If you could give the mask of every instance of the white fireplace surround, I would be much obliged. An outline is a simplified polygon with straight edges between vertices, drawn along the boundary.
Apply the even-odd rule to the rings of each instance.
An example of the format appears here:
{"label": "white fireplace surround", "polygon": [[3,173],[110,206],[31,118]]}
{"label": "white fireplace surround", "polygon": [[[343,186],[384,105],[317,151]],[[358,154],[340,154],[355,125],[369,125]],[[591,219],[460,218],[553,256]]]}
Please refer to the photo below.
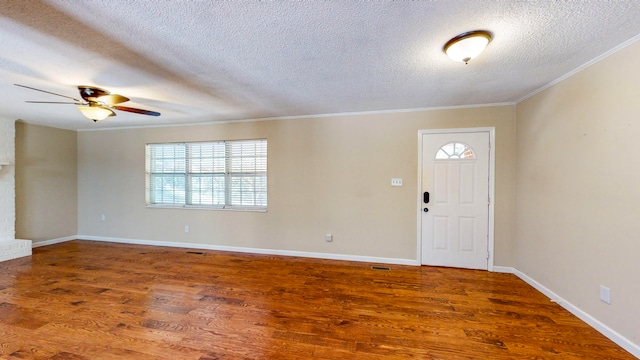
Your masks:
{"label": "white fireplace surround", "polygon": [[16,240],[15,237],[15,168],[13,165],[15,162],[15,120],[12,119],[0,118],[0,261],[4,261],[26,256],[32,255],[32,242],[29,240]]}

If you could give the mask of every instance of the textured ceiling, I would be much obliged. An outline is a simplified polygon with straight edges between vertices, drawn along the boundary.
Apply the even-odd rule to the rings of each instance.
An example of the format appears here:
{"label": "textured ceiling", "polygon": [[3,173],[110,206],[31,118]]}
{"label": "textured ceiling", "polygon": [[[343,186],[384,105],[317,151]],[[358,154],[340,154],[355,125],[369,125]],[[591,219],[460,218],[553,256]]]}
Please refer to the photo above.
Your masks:
{"label": "textured ceiling", "polygon": [[[516,102],[542,87],[640,34],[640,0],[610,1],[494,1],[472,0],[412,1],[266,1],[0,0],[0,116],[22,119],[31,123],[70,129],[84,129],[179,124],[306,115],[458,106]],[[95,85],[129,97],[133,101],[122,104],[162,112],[159,118],[117,111],[118,116],[96,123],[84,118],[73,105],[27,104],[24,100],[59,101],[65,99],[14,86],[14,82],[78,98],[77,85]],[[442,51],[444,43],[458,33],[482,28],[494,32],[494,39],[482,55],[467,65],[450,61]]]}

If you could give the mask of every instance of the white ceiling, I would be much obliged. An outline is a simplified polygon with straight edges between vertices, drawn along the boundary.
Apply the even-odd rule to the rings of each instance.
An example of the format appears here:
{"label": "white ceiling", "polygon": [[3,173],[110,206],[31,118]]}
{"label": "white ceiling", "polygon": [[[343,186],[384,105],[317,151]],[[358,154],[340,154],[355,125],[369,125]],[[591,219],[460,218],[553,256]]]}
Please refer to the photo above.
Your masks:
{"label": "white ceiling", "polygon": [[[76,130],[133,126],[180,124],[306,115],[457,106],[516,102],[555,80],[640,34],[640,0],[610,1],[496,1],[474,0],[397,1],[272,1],[63,0],[0,0],[0,115],[38,124]],[[14,82],[78,98],[77,85],[95,85],[133,99],[123,105],[162,112],[160,118],[123,112],[96,124],[82,116],[73,105],[27,104],[25,100],[62,101],[66,99],[14,86]],[[495,37],[484,53],[467,65],[450,61],[442,51],[443,44],[456,34],[475,29],[491,30]]]}

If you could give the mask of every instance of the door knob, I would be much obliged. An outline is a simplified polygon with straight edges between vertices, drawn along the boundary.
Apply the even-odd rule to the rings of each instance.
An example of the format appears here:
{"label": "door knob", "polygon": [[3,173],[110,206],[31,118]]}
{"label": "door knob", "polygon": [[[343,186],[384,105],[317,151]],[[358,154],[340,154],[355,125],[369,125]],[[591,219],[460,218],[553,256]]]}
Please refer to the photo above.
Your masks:
{"label": "door knob", "polygon": [[429,209],[425,207],[423,210],[426,214],[429,210]]}

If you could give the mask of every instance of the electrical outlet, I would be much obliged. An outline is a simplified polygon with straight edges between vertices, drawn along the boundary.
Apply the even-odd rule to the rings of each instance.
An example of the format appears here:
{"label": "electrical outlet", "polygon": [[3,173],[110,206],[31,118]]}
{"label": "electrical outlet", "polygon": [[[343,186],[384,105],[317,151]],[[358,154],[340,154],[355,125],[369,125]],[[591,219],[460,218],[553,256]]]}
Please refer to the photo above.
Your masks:
{"label": "electrical outlet", "polygon": [[325,237],[326,242],[332,242],[333,238],[332,234],[326,234]]}
{"label": "electrical outlet", "polygon": [[610,294],[610,290],[609,288],[602,285],[600,285],[600,300],[608,304],[611,304]]}
{"label": "electrical outlet", "polygon": [[101,214],[101,221],[105,221],[106,219],[106,218],[105,214]]}
{"label": "electrical outlet", "polygon": [[188,233],[190,232],[190,228],[187,224],[185,227],[184,225],[184,233]]}

